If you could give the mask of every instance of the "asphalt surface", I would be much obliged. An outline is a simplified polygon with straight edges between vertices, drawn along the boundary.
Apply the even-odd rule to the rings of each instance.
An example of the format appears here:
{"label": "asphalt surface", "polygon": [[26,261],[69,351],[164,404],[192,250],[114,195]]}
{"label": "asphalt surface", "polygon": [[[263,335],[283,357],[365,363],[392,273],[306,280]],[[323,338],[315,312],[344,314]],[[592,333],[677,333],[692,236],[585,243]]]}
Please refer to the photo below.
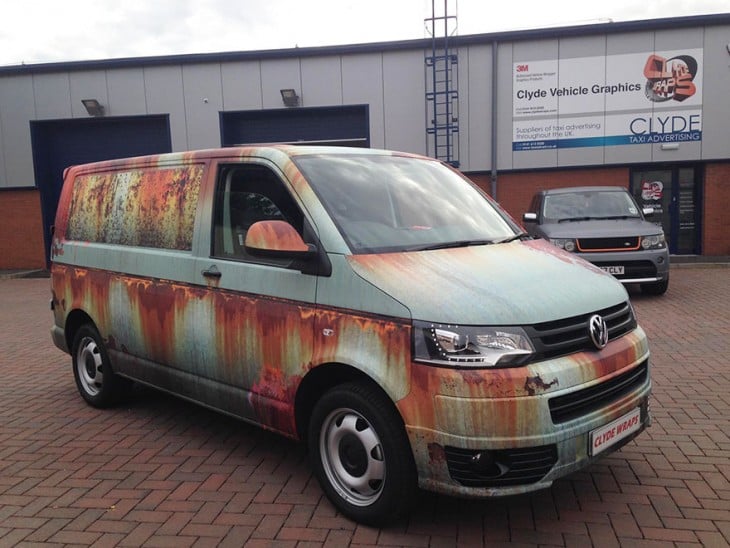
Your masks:
{"label": "asphalt surface", "polygon": [[653,426],[631,443],[587,469],[556,482],[551,489],[529,495],[474,502],[422,492],[411,514],[397,525],[382,530],[358,525],[337,514],[314,480],[301,445],[149,389],[138,388],[126,404],[104,412],[87,406],[77,393],[68,357],[51,344],[48,279],[0,279],[0,546],[333,546],[604,546],[609,547],[730,546],[730,269],[726,266],[686,265],[672,268],[669,292],[662,297],[646,297],[632,289],[631,296],[640,321],[651,341],[654,390],[652,400]]}

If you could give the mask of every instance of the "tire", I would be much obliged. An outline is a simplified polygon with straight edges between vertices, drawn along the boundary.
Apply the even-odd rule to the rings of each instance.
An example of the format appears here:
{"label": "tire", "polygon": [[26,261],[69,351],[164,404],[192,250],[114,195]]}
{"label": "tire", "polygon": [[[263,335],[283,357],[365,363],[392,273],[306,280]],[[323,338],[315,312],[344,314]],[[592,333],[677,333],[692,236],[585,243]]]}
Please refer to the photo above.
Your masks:
{"label": "tire", "polygon": [[665,280],[660,282],[648,284],[641,284],[640,286],[643,293],[650,295],[663,295],[667,291],[668,287],[669,280],[668,278]]}
{"label": "tire", "polygon": [[363,383],[347,383],[327,391],[314,407],[308,433],[308,443],[313,469],[326,495],[342,514],[360,523],[381,526],[396,520],[408,510],[417,482],[415,467],[410,447],[402,420],[391,401],[376,387]]}
{"label": "tire", "polygon": [[111,367],[109,358],[103,342],[97,330],[93,325],[85,324],[76,333],[72,347],[72,362],[74,378],[80,394],[87,403],[94,407],[102,408],[109,407],[115,404],[128,392],[131,382],[114,374]]}

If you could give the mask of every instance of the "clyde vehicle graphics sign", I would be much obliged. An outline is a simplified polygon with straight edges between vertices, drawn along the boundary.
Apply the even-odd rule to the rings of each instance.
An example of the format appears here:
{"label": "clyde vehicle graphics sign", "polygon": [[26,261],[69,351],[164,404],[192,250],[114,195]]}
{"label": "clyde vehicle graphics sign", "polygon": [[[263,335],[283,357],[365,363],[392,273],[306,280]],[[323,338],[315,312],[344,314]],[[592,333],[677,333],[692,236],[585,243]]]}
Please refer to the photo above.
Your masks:
{"label": "clyde vehicle graphics sign", "polygon": [[693,141],[702,141],[702,48],[675,51],[653,52],[567,59],[520,62],[513,64],[513,151]]}

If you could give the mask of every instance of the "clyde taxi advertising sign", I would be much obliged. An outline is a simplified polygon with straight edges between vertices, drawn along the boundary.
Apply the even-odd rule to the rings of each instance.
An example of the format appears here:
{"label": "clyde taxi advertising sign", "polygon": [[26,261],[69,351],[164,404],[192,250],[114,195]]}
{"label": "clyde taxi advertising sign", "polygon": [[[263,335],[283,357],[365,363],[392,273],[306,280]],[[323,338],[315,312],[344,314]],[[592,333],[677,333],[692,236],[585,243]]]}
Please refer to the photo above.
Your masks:
{"label": "clyde taxi advertising sign", "polygon": [[521,62],[513,64],[513,151],[520,151],[601,146],[631,145],[702,140],[702,49],[683,50]]}

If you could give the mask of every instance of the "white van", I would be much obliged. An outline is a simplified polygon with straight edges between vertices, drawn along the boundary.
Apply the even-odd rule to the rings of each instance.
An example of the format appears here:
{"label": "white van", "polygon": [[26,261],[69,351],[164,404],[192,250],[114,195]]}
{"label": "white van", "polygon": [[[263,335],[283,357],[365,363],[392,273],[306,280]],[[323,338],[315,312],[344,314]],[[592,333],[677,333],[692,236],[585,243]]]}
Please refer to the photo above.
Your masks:
{"label": "white van", "polygon": [[406,512],[416,487],[459,496],[486,497],[522,493],[548,487],[555,480],[622,446],[649,425],[649,348],[622,284],[596,267],[541,240],[531,240],[497,205],[457,171],[436,160],[407,154],[360,149],[283,146],[221,149],[103,162],[68,169],[57,213],[52,249],[53,341],[72,356],[73,371],[80,394],[90,405],[104,407],[119,401],[134,380],[305,442],[322,488],[340,512],[363,523],[382,524]]}

